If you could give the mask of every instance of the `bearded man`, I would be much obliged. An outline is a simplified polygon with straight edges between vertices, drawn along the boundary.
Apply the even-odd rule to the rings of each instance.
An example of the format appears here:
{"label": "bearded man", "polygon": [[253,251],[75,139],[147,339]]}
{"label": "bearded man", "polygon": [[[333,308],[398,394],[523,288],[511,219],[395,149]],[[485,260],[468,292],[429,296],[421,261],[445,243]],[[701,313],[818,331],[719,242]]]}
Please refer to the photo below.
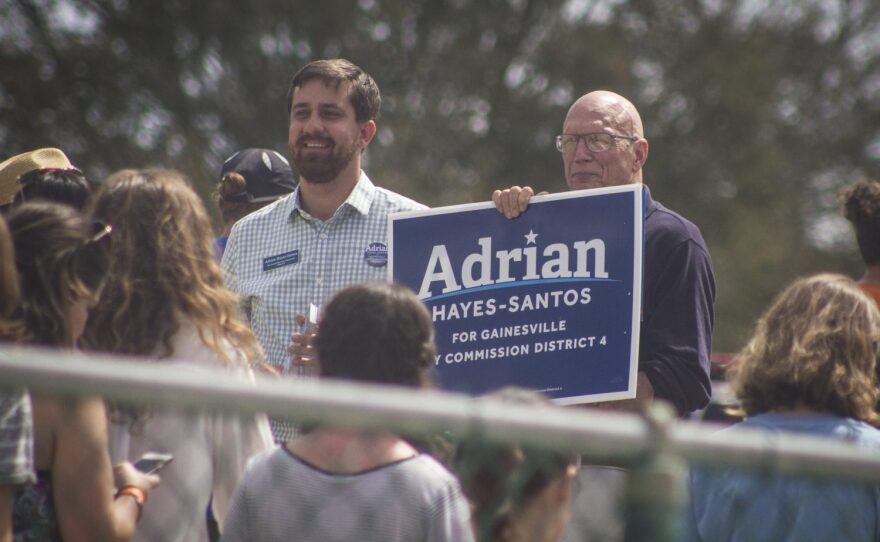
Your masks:
{"label": "bearded man", "polygon": [[[380,92],[373,78],[359,67],[344,59],[313,61],[298,71],[291,81],[287,98],[289,154],[300,176],[300,183],[292,194],[243,218],[232,228],[222,262],[227,287],[240,295],[244,313],[266,353],[268,363],[284,374],[291,369],[291,358],[288,349],[294,322],[291,314],[308,314],[310,305],[319,306],[345,286],[370,280],[385,280],[387,268],[387,218],[390,213],[426,209],[424,205],[374,185],[361,167],[361,155],[377,132],[376,122],[381,106]],[[277,443],[286,441],[294,436],[291,424],[273,422],[273,432]]]}

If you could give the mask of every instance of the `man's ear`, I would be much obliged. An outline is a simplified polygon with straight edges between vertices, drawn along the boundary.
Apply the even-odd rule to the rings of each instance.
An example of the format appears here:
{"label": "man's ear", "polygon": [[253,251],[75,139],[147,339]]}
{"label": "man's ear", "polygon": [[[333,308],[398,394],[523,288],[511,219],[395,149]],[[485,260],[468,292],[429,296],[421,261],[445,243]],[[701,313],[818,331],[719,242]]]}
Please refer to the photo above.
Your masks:
{"label": "man's ear", "polygon": [[647,160],[649,152],[649,144],[647,140],[642,138],[633,143],[635,156],[635,160],[633,164],[633,173],[638,172],[644,165]]}
{"label": "man's ear", "polygon": [[360,128],[360,138],[361,150],[363,151],[367,146],[375,135],[377,130],[376,124],[373,120],[369,120],[363,124]]}

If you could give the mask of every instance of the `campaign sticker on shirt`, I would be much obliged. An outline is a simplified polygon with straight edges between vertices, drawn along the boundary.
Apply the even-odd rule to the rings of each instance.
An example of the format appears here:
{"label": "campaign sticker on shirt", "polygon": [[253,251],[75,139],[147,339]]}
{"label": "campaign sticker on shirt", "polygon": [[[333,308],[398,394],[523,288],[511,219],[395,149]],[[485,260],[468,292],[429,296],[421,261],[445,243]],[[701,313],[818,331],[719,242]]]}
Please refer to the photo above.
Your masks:
{"label": "campaign sticker on shirt", "polygon": [[364,254],[364,258],[367,264],[373,267],[383,267],[387,265],[388,256],[387,253],[387,248],[386,244],[378,242],[372,242],[367,248]]}
{"label": "campaign sticker on shirt", "polygon": [[274,269],[298,263],[299,259],[299,250],[294,250],[292,251],[267,257],[263,259],[262,268],[264,272]]}

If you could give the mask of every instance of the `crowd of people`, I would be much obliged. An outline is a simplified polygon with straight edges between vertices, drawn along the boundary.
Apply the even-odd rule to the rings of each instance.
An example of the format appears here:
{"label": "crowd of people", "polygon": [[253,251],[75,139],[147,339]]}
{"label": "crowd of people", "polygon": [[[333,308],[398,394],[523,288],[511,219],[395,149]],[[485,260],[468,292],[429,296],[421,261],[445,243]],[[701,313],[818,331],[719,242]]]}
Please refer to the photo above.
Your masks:
{"label": "crowd of people", "polygon": [[[245,148],[224,161],[214,199],[224,223],[219,236],[213,232],[207,210],[184,174],[162,168],[124,169],[93,185],[60,149],[27,151],[0,164],[0,342],[131,356],[157,369],[208,375],[221,370],[256,386],[255,371],[276,378],[323,378],[428,389],[436,351],[431,315],[411,290],[385,282],[388,214],[427,207],[374,184],[362,168],[361,156],[376,134],[382,96],[373,77],[347,60],[312,61],[294,74],[286,99],[289,161],[272,149]],[[279,540],[498,541],[623,540],[627,520],[618,508],[627,472],[606,466],[582,464],[579,457],[519,445],[466,441],[444,456],[409,436],[328,426],[299,426],[297,420],[132,407],[92,397],[70,399],[5,389],[0,395],[0,542],[48,540],[275,541]],[[752,429],[807,434],[880,447],[876,345],[880,335],[880,183],[865,180],[841,194],[846,216],[854,224],[867,271],[860,281],[824,273],[794,282],[769,307],[731,370],[730,380],[746,419],[725,431]],[[596,404],[592,408],[636,411],[663,400],[683,417],[709,404],[715,281],[709,252],[697,225],[659,203],[645,185],[643,293],[636,398]],[[877,540],[880,536],[880,487],[845,483],[821,483],[789,477],[694,469],[689,478],[690,501],[683,521],[686,536],[694,540]],[[613,91],[592,91],[573,102],[555,142],[570,191],[641,183],[650,148],[637,107]],[[511,220],[526,212],[535,190],[514,185],[491,194],[497,210]],[[493,397],[538,408],[555,408],[539,392],[505,388]],[[138,471],[132,464],[147,452],[169,453],[174,459],[157,474]]]}

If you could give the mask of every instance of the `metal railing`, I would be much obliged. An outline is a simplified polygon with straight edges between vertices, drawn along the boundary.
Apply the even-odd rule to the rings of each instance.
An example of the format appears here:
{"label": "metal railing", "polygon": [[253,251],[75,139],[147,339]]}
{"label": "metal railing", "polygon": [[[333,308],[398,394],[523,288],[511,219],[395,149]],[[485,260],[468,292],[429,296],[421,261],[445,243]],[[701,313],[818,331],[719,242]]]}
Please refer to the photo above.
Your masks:
{"label": "metal railing", "polygon": [[100,395],[106,399],[133,405],[237,413],[264,412],[272,416],[367,430],[389,430],[410,436],[441,432],[450,433],[457,439],[479,438],[487,441],[519,443],[580,454],[586,462],[627,467],[629,480],[626,495],[628,540],[678,540],[681,507],[685,501],[684,477],[688,463],[714,467],[733,467],[864,483],[880,483],[880,456],[855,445],[806,436],[743,430],[734,435],[716,432],[718,427],[677,419],[661,404],[642,415],[586,409],[526,406],[448,393],[317,379],[307,380],[258,378],[255,385],[227,373],[180,369],[180,365],[164,367],[155,361],[141,362],[127,358],[0,345],[0,389],[27,388],[33,393],[68,395]]}

